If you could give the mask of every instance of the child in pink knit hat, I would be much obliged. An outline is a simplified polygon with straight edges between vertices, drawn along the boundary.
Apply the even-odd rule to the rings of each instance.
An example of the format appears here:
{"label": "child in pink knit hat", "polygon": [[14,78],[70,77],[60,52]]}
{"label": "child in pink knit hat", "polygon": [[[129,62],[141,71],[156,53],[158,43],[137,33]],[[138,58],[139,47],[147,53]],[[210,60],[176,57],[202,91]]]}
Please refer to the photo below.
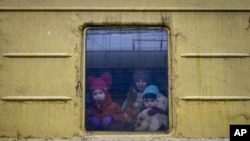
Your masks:
{"label": "child in pink knit hat", "polygon": [[91,95],[91,100],[92,98],[91,104],[87,107],[86,120],[86,124],[87,130],[93,130],[95,131],[100,130],[98,131],[107,130],[122,130],[125,119],[120,107],[118,104],[113,102],[109,92],[109,90],[112,84],[112,76],[108,73],[103,73],[100,77],[96,77],[90,76],[87,78]]}

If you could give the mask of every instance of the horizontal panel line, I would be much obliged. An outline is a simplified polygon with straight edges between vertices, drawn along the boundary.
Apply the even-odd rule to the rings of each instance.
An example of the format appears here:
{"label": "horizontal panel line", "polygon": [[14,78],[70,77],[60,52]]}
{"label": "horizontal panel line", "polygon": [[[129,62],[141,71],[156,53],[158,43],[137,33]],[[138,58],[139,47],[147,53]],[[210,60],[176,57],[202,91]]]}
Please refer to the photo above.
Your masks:
{"label": "horizontal panel line", "polygon": [[68,11],[66,10],[75,11],[81,10],[79,11],[238,11],[236,12],[243,11],[250,11],[250,8],[243,7],[241,8],[222,8],[218,7],[212,8],[191,7],[0,7],[0,11],[9,11],[13,10],[20,11],[24,11],[28,10],[32,11],[32,10],[36,11],[40,11],[44,10],[49,11],[47,10],[56,11]]}
{"label": "horizontal panel line", "polygon": [[7,101],[66,101],[71,100],[71,97],[63,96],[4,96],[6,97],[2,97],[1,99]]}
{"label": "horizontal panel line", "polygon": [[182,100],[193,101],[243,101],[250,100],[250,97],[248,96],[186,96],[181,98]]}
{"label": "horizontal panel line", "polygon": [[241,58],[246,57],[250,57],[250,54],[248,53],[184,53],[180,55],[183,57],[212,57],[210,58],[217,57],[243,57]]}
{"label": "horizontal panel line", "polygon": [[71,57],[72,55],[73,54],[65,53],[6,53],[1,56],[6,57],[13,58],[18,57]]}

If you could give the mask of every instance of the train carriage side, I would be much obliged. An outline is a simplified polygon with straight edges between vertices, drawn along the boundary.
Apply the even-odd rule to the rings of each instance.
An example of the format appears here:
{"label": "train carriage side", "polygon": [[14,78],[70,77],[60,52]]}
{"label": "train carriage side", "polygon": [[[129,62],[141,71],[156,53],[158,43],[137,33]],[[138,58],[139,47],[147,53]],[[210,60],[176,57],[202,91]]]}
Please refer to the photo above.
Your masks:
{"label": "train carriage side", "polygon": [[[122,140],[126,139],[133,140],[173,140],[177,139],[184,140],[228,140],[229,136],[230,125],[234,124],[249,125],[250,121],[250,71],[250,2],[242,0],[241,1],[227,0],[202,2],[198,0],[181,1],[169,0],[146,1],[132,0],[116,1],[112,0],[100,1],[96,0],[86,1],[76,0],[72,2],[66,0],[38,1],[25,0],[19,1],[12,0],[8,1],[2,0],[0,4],[0,115],[0,140],[11,139],[48,139],[55,140],[59,139],[84,140]],[[160,89],[168,98],[168,118],[169,128],[163,131],[158,132],[110,131],[86,131],[86,109],[88,100],[87,95],[87,74],[94,74],[98,75],[103,71],[109,70],[113,76],[112,98],[121,106],[123,101],[126,97],[125,93],[130,84],[126,80],[132,70],[137,67],[150,69],[154,75],[153,81],[158,85]]]}

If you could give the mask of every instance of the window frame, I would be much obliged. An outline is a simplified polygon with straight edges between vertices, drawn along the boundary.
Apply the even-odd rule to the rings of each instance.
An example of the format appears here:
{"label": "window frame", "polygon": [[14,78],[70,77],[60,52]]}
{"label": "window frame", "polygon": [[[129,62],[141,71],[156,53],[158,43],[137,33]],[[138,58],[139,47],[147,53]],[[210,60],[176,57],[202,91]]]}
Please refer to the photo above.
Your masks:
{"label": "window frame", "polygon": [[[116,26],[111,25],[105,26],[101,26],[97,25],[99,26],[87,26],[83,28],[82,46],[81,61],[82,59],[81,66],[80,64],[82,70],[81,77],[81,82],[85,82],[83,83],[82,84],[82,102],[83,107],[82,112],[82,122],[81,120],[82,126],[82,130],[86,133],[90,132],[97,135],[101,134],[114,135],[114,132],[119,132],[121,135],[125,133],[125,134],[129,133],[135,134],[142,133],[142,132],[147,134],[150,135],[151,133],[160,134],[165,133],[168,137],[173,125],[172,118],[172,105],[171,84],[171,69],[172,71],[171,65],[172,67],[171,60],[171,54],[172,50],[170,46],[170,30],[168,27],[158,26],[152,26],[148,25],[144,26],[138,25],[140,26],[120,26],[114,25]],[[167,89],[166,87],[168,94],[168,120],[169,128],[165,131],[156,131],[158,132],[150,131],[135,132],[133,131],[87,131],[86,129],[85,120],[85,114],[86,108],[87,108],[85,104],[86,100],[86,81],[87,57],[86,58],[87,52],[87,47],[86,43],[87,35],[87,30],[91,29],[92,28],[122,28],[126,28],[131,29],[129,28],[137,29],[135,28],[142,29],[161,29],[161,28],[165,30],[167,35],[166,44],[167,46],[165,51],[167,56],[166,61],[167,74]]]}

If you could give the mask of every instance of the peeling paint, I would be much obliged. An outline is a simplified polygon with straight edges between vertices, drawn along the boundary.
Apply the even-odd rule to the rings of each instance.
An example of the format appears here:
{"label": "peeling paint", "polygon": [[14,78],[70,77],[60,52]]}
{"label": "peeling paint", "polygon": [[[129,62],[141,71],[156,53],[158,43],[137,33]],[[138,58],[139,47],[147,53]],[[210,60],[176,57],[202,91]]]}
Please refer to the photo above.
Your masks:
{"label": "peeling paint", "polygon": [[[198,8],[208,8],[201,12],[196,9],[190,10],[156,10],[163,5],[171,7],[178,5],[175,1],[161,1],[155,2],[147,2],[146,6],[152,4],[156,6],[154,10],[132,7],[134,9],[117,11],[111,10],[69,10],[31,10],[1,11],[0,19],[0,55],[2,55],[0,62],[0,98],[7,96],[56,96],[60,95],[72,98],[72,100],[64,101],[8,101],[0,100],[0,114],[0,139],[70,139],[89,140],[94,139],[107,140],[116,137],[119,141],[125,138],[134,139],[143,139],[152,140],[178,138],[198,139],[203,138],[228,138],[229,124],[250,124],[249,100],[196,100],[184,100],[183,97],[190,96],[249,96],[250,89],[248,85],[250,81],[249,77],[249,55],[249,43],[249,9],[238,13],[231,10],[217,11],[208,9],[215,5],[224,6],[225,1],[215,2],[207,2],[203,4],[196,0],[186,1],[180,9],[186,5]],[[170,55],[170,97],[170,119],[171,129],[166,133],[131,133],[103,132],[93,133],[84,131],[84,106],[85,74],[83,39],[83,30],[89,26],[163,26],[169,29],[170,33],[169,43]],[[246,56],[232,58],[223,56],[219,57],[182,57],[181,55],[192,52],[198,54],[204,53],[217,54],[230,53],[234,54],[241,53]],[[22,3],[9,3],[5,1],[0,1],[3,4],[0,8],[4,8],[4,5],[12,5],[11,7],[22,8],[34,8],[35,2],[30,5],[27,0]],[[64,57],[49,57],[50,53],[64,52]],[[46,57],[34,57],[36,52],[45,53]],[[242,3],[234,2],[240,7],[249,6],[248,2]],[[4,54],[17,53],[15,57],[4,57]],[[29,57],[20,57],[19,54],[31,53]],[[81,1],[94,6],[95,1]],[[126,8],[126,1],[123,1],[121,8]],[[107,6],[106,1],[99,3],[103,6]],[[137,3],[133,1],[128,6]],[[68,2],[63,1],[61,6]],[[235,3],[231,0],[228,4]]]}

